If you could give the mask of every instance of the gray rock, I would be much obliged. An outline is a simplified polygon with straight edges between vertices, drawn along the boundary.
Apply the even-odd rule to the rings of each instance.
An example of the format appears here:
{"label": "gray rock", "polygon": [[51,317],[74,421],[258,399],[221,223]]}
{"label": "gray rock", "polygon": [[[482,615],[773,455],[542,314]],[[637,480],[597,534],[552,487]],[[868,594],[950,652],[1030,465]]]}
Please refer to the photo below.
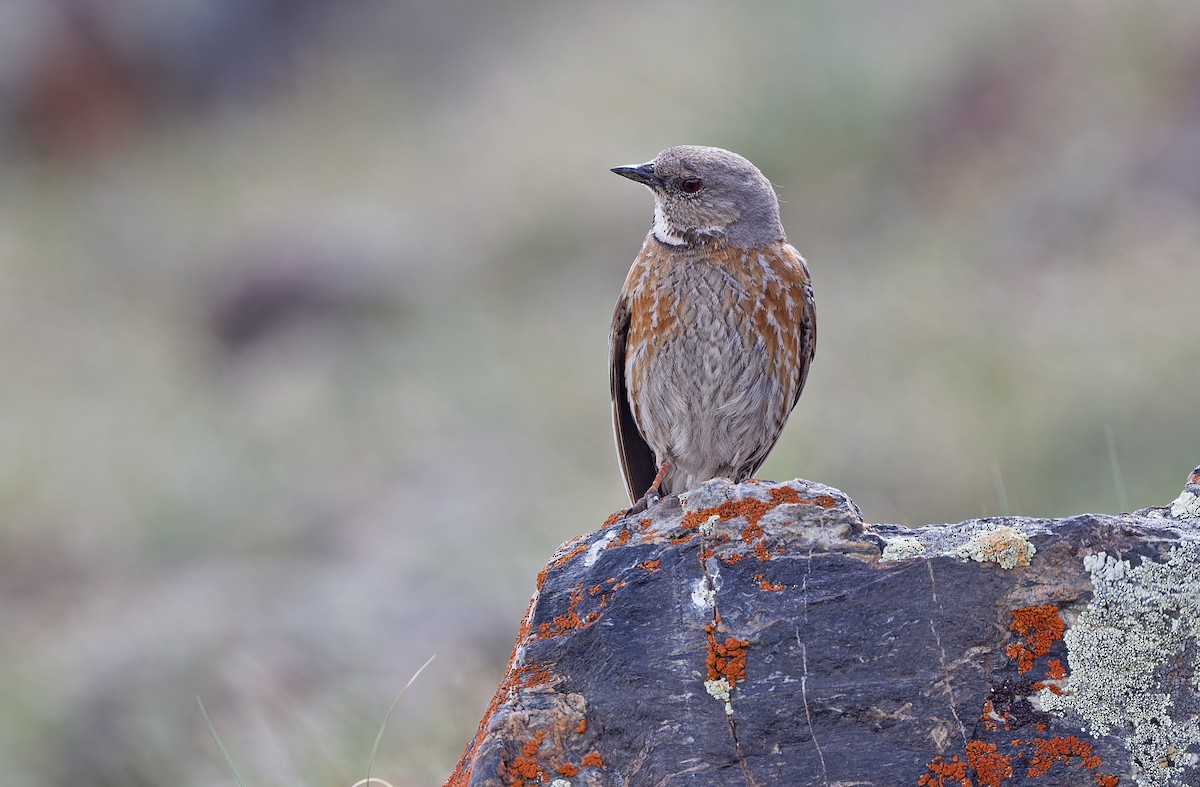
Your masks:
{"label": "gray rock", "polygon": [[540,575],[505,678],[446,787],[465,785],[869,785],[937,787],[1020,785],[1200,785],[1200,518],[1189,516],[1200,487],[1200,468],[1177,503],[1119,516],[1085,515],[1056,520],[1005,517],[918,528],[864,524],[855,503],[836,489],[801,480],[782,483],[713,481],[629,519],[612,518],[601,529],[565,543]]}

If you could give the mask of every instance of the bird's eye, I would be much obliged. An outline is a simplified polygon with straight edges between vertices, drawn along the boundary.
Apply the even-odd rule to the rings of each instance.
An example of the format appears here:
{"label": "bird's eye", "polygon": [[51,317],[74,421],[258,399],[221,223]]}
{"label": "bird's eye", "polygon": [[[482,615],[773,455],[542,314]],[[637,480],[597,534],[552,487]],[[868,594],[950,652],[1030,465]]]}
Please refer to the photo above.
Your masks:
{"label": "bird's eye", "polygon": [[701,179],[692,177],[694,178],[687,178],[681,181],[680,188],[684,193],[693,194],[701,190],[703,184]]}

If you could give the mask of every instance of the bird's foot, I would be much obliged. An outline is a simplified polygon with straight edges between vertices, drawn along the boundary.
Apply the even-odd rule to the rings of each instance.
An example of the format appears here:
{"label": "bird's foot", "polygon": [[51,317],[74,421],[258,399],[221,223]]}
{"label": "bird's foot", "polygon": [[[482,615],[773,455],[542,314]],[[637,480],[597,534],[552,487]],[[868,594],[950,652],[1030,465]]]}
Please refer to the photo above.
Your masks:
{"label": "bird's foot", "polygon": [[627,517],[644,512],[651,506],[655,504],[661,500],[661,496],[656,489],[652,487],[633,504],[626,512],[624,516]]}
{"label": "bird's foot", "polygon": [[663,461],[654,480],[647,490],[626,512],[625,517],[644,512],[651,506],[655,504],[661,500],[660,487],[668,469],[668,463]]}

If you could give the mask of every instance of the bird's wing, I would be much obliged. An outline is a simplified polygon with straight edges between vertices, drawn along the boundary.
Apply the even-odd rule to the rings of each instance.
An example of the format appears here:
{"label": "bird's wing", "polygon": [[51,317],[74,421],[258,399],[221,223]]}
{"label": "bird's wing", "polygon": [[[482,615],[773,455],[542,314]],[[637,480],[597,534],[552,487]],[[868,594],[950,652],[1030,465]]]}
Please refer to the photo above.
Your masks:
{"label": "bird's wing", "polygon": [[627,490],[631,501],[637,501],[649,488],[658,472],[654,454],[638,427],[633,415],[625,374],[627,341],[630,324],[630,303],[623,294],[615,308],[610,335],[610,386],[614,429],[617,451]]}
{"label": "bird's wing", "polygon": [[798,264],[801,275],[797,277],[797,284],[803,295],[801,311],[801,319],[799,327],[801,352],[796,377],[797,386],[792,404],[794,408],[802,392],[815,354],[817,334],[816,329],[815,301],[811,284],[811,279],[806,261],[795,250],[791,249]]}
{"label": "bird's wing", "polygon": [[785,269],[791,272],[787,284],[788,291],[799,296],[800,306],[799,320],[795,325],[797,338],[794,377],[796,388],[786,412],[782,413],[780,426],[769,443],[761,447],[741,469],[743,478],[754,474],[764,462],[778,440],[788,416],[798,401],[806,382],[816,349],[816,326],[815,303],[808,266],[803,257],[792,246],[786,245],[785,250],[788,259]]}

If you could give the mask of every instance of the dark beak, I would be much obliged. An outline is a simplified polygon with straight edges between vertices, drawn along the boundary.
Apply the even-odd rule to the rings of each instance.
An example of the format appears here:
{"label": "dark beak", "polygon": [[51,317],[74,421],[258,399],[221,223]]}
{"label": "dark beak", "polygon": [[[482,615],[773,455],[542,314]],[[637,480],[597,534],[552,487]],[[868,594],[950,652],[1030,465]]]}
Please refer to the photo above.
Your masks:
{"label": "dark beak", "polygon": [[661,181],[655,176],[653,162],[649,162],[638,166],[620,166],[612,168],[610,171],[629,179],[652,188],[658,187],[662,185]]}

